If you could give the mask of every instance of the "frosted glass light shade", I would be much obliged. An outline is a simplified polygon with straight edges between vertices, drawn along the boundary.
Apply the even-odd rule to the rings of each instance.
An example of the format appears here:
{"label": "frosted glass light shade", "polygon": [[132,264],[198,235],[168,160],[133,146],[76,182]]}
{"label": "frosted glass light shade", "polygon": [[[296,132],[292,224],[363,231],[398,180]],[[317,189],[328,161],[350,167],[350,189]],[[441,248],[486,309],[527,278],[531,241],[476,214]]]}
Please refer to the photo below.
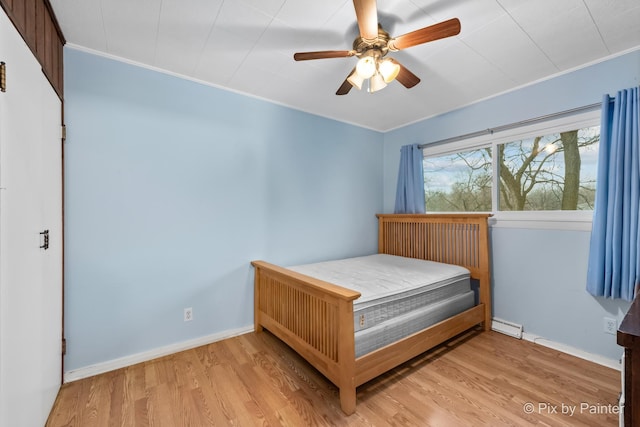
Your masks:
{"label": "frosted glass light shade", "polygon": [[364,79],[356,72],[358,71],[354,71],[347,79],[348,82],[353,86],[360,90],[361,90]]}
{"label": "frosted glass light shade", "polygon": [[386,83],[389,83],[394,80],[397,76],[400,70],[400,66],[396,63],[389,59],[385,59],[379,63],[379,71],[383,78]]}
{"label": "frosted glass light shade", "polygon": [[376,72],[376,65],[375,58],[371,56],[363,56],[358,62],[356,66],[356,71],[362,79],[367,79],[373,76]]}
{"label": "frosted glass light shade", "polygon": [[375,92],[384,88],[388,85],[387,84],[384,80],[384,79],[380,73],[377,73],[370,79],[369,84],[370,84],[369,91],[371,93]]}

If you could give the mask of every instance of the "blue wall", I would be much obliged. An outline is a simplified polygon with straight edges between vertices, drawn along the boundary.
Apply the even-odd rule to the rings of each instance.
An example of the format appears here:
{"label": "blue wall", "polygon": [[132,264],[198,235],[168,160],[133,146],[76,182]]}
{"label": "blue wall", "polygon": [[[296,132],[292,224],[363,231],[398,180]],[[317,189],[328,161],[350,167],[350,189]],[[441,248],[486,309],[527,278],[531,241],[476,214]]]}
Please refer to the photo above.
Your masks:
{"label": "blue wall", "polygon": [[[192,339],[253,325],[253,299],[251,259],[264,259],[285,265],[376,252],[377,244],[375,213],[382,211],[382,162],[383,134],[285,108],[270,103],[74,50],[65,48],[65,119],[68,131],[65,146],[65,332],[68,346],[64,369],[68,371]],[[194,321],[183,323],[184,307],[193,307]]]}
{"label": "blue wall", "polygon": [[[585,290],[589,239],[590,233],[585,231],[541,230],[493,228],[491,234],[493,273],[494,316],[523,325],[526,332],[585,351],[614,359],[621,357],[622,349],[617,346],[615,336],[603,334],[603,317],[611,317],[621,320],[628,307],[628,303],[591,297]],[[640,79],[640,52],[636,51],[620,57],[547,80],[503,95],[386,133],[384,137],[384,212],[393,212],[400,146],[411,143],[426,143],[587,105],[600,102],[604,93],[615,95],[618,90],[639,85]]]}
{"label": "blue wall", "polygon": [[[65,119],[68,131],[65,152],[65,332],[69,345],[64,367],[68,371],[192,339],[250,326],[252,322],[252,272],[248,262],[261,258],[285,265],[375,252],[377,244],[375,213],[393,211],[400,145],[424,143],[598,102],[602,94],[637,85],[640,79],[640,52],[636,52],[383,134],[281,107],[273,104],[74,50],[65,48]],[[494,316],[523,324],[526,332],[610,358],[621,356],[613,335],[603,334],[603,316],[621,318],[629,304],[591,297],[584,291],[589,232],[495,228],[491,232],[493,264]],[[195,321],[186,323],[182,320],[184,307],[193,307]]]}

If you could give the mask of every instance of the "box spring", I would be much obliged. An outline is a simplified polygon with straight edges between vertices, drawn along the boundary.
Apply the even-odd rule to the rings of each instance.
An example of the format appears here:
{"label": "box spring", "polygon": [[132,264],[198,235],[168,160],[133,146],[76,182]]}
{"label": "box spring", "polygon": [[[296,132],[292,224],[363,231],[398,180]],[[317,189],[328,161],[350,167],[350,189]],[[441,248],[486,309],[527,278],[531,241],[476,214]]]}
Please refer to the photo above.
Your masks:
{"label": "box spring", "polygon": [[289,267],[289,269],[360,292],[362,296],[353,303],[356,358],[360,356],[394,342],[459,313],[473,306],[475,298],[470,286],[469,271],[462,267],[430,261],[381,254]]}

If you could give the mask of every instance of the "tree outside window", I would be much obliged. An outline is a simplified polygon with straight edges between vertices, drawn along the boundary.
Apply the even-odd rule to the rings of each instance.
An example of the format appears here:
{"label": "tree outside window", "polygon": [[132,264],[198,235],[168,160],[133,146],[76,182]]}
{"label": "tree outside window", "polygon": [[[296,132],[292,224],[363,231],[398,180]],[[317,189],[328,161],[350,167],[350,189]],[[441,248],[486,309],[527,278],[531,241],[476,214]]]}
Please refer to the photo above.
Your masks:
{"label": "tree outside window", "polygon": [[492,182],[492,161],[490,148],[483,148],[435,157],[429,157],[424,159],[425,195],[426,212],[487,212],[492,210],[491,198]]}
{"label": "tree outside window", "polygon": [[[492,210],[492,187],[497,185],[498,211],[543,211],[566,210],[592,210],[595,196],[597,154],[599,139],[599,125],[575,130],[571,130],[497,144],[488,147],[432,157],[426,157],[424,161],[426,206],[427,212],[475,212]],[[493,157],[497,157],[498,178],[493,176]]]}

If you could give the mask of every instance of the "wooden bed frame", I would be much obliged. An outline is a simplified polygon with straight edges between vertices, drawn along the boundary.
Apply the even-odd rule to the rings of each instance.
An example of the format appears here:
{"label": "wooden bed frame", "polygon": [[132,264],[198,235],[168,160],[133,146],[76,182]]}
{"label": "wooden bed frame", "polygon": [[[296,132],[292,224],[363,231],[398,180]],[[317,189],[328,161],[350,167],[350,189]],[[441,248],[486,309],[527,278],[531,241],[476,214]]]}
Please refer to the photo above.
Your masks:
{"label": "wooden bed frame", "polygon": [[379,253],[390,254],[460,265],[470,270],[472,278],[479,281],[479,304],[474,307],[396,342],[357,358],[355,352],[353,301],[359,297],[360,293],[262,261],[252,261],[255,271],[254,319],[256,333],[265,328],[290,346],[339,388],[341,408],[347,416],[356,411],[356,387],[476,325],[484,323],[484,329],[489,331],[491,324],[490,268],[488,244],[488,214],[421,214],[379,214]]}

